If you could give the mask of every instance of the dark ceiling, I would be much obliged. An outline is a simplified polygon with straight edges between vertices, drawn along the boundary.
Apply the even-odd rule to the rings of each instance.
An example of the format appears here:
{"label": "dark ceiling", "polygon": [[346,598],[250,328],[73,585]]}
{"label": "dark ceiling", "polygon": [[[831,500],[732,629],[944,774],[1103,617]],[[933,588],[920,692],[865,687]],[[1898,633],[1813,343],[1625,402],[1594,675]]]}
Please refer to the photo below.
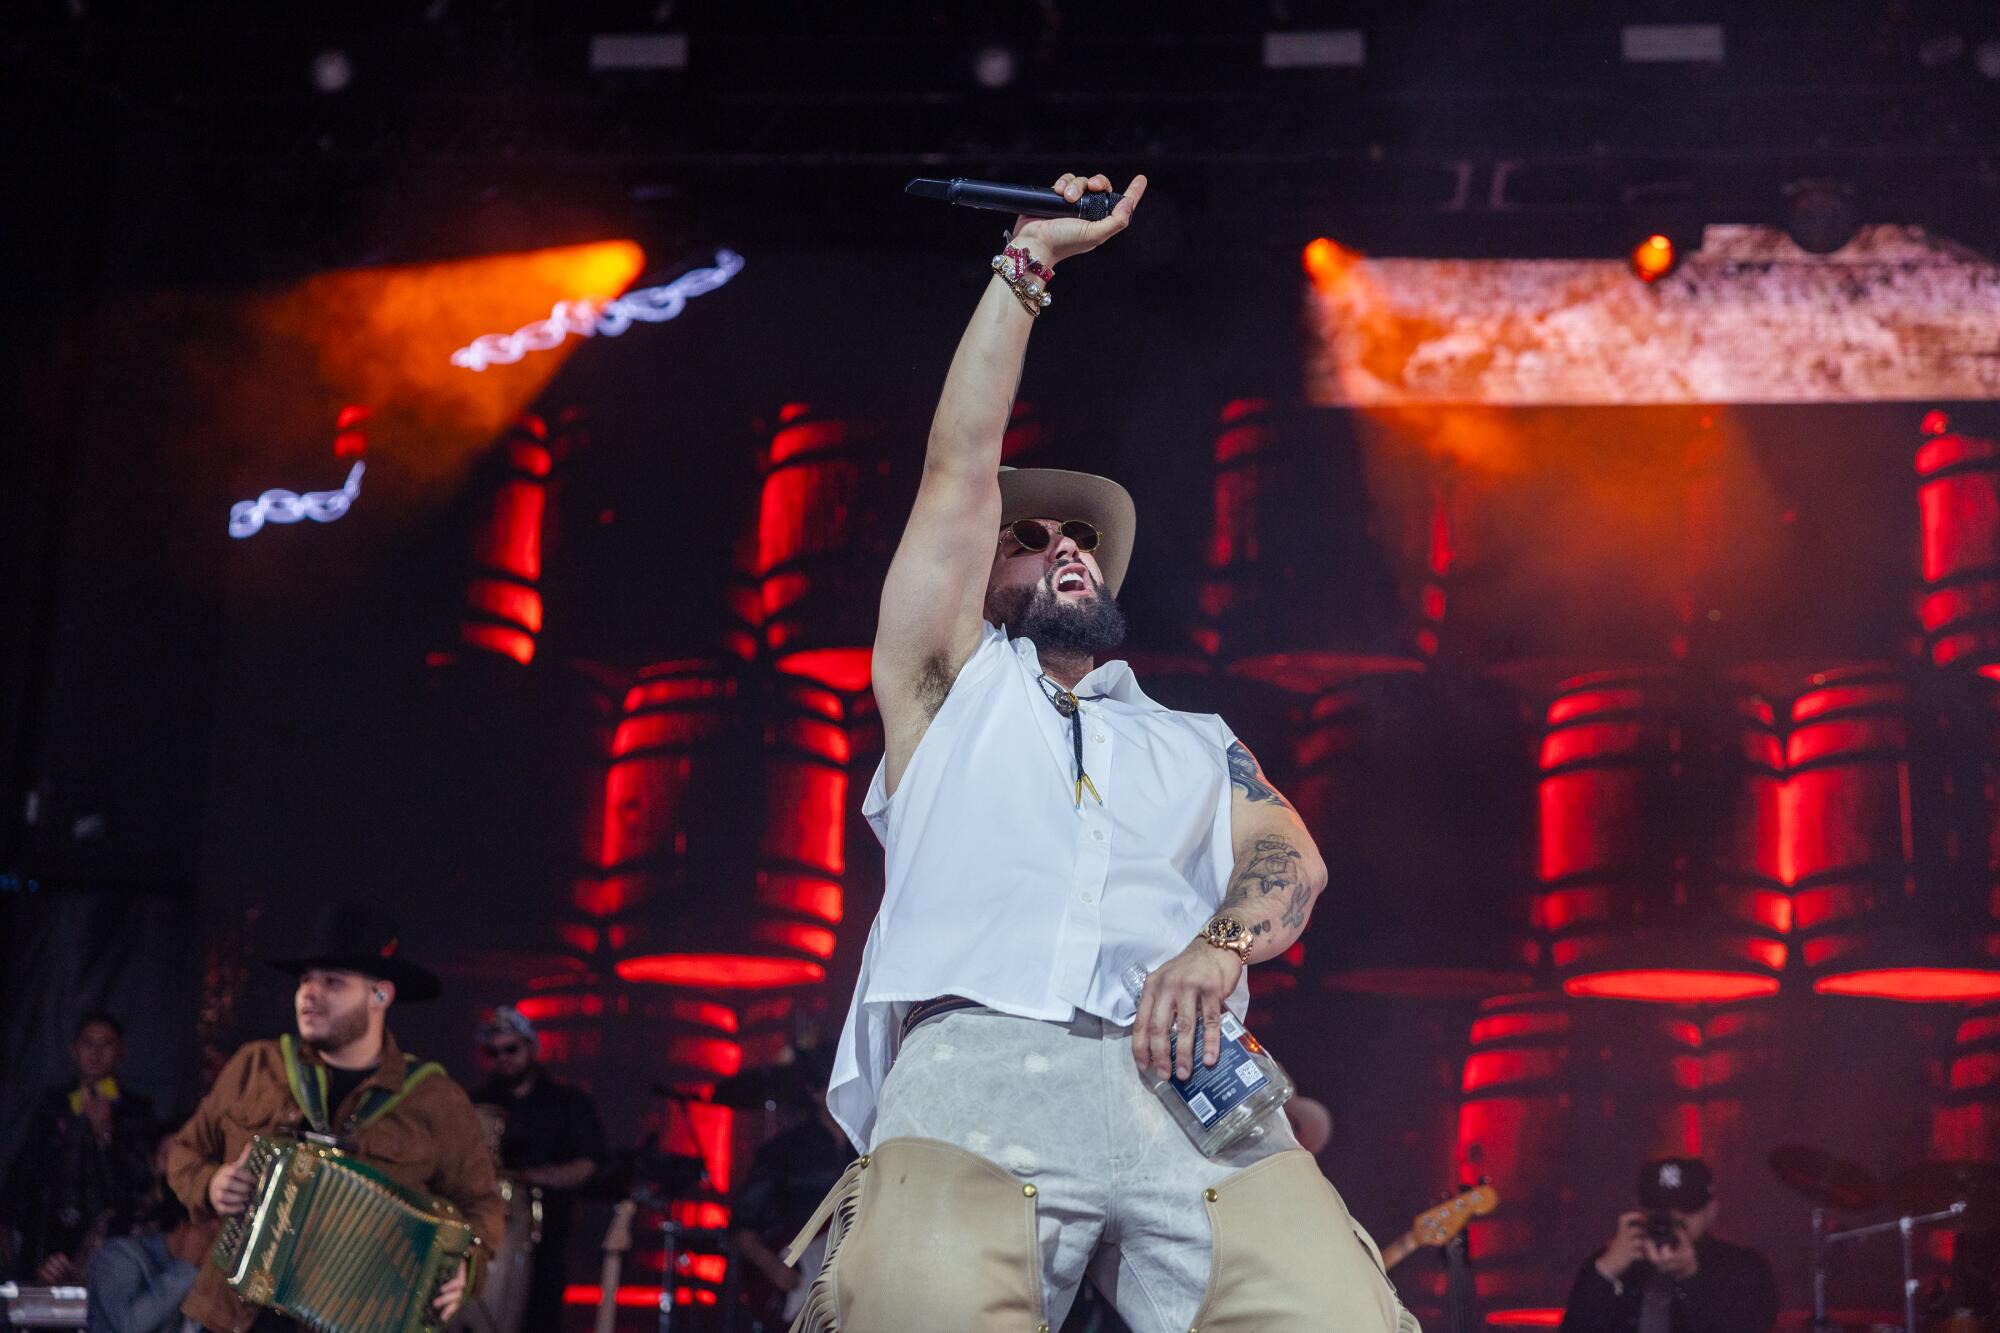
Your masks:
{"label": "dark ceiling", "polygon": [[[1695,230],[1700,222],[1782,222],[1800,182],[1825,181],[1862,222],[1914,222],[1989,249],[2000,234],[2000,16],[1989,5],[1848,0],[1810,4],[1254,4],[1189,7],[1112,3],[798,5],[435,0],[423,4],[147,5],[41,0],[10,20],[6,81],[22,94],[19,166],[58,262],[42,276],[62,287],[273,277],[332,264],[383,262],[594,238],[615,227],[663,254],[715,239],[913,244],[937,233],[922,208],[889,197],[913,173],[1039,180],[1080,164],[1174,180],[1153,199],[1149,245],[1160,260],[1232,244],[1292,246],[1323,232],[1376,253],[1508,255],[1619,253],[1635,228]],[[1625,24],[1720,24],[1723,59],[1634,63],[1620,55]],[[1267,34],[1358,31],[1366,54],[1358,68],[1267,68]],[[593,70],[596,35],[684,34],[684,68]],[[998,47],[1013,76],[993,89],[974,77],[979,54]]]}

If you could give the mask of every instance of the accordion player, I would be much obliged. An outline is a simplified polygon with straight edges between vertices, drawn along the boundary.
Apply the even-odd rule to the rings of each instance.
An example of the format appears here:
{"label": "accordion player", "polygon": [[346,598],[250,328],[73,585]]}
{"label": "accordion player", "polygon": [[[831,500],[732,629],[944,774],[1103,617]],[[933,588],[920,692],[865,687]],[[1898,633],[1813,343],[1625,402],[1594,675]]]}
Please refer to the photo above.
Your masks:
{"label": "accordion player", "polygon": [[321,1333],[415,1333],[441,1325],[433,1304],[440,1287],[455,1271],[472,1244],[471,1229],[449,1201],[407,1190],[340,1149],[280,1135],[254,1139],[247,1164],[256,1180],[250,1210],[229,1219],[219,1234],[213,1258],[231,1289],[250,1302],[275,1309]]}
{"label": "accordion player", "polygon": [[273,964],[296,977],[294,1033],[248,1042],[231,1057],[168,1149],[167,1180],[193,1216],[230,1226],[219,1262],[204,1263],[181,1310],[209,1333],[268,1333],[301,1329],[393,1333],[449,1318],[479,1288],[506,1215],[477,1117],[464,1090],[437,1064],[404,1053],[387,1024],[395,1003],[438,995],[436,976],[403,956],[394,920],[362,903],[325,903],[303,950]]}

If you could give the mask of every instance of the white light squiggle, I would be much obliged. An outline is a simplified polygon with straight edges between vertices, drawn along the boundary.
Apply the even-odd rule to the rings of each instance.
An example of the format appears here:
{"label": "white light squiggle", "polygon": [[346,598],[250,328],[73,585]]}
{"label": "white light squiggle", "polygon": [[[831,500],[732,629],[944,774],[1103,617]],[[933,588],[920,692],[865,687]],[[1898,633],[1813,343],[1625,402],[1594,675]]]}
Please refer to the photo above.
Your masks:
{"label": "white light squiggle", "polygon": [[518,363],[528,352],[553,349],[570,336],[620,336],[635,322],[661,323],[679,316],[688,299],[721,287],[743,269],[745,260],[733,251],[720,249],[713,267],[690,270],[667,285],[631,292],[603,303],[588,300],[560,301],[553,306],[549,317],[525,326],[511,334],[486,334],[450,355],[451,364],[477,372],[491,365]]}
{"label": "white light squiggle", "polygon": [[302,495],[285,489],[267,489],[257,499],[235,502],[231,508],[228,529],[232,537],[241,539],[256,534],[267,522],[287,524],[309,519],[318,522],[331,522],[345,515],[359,494],[365,463],[356,461],[341,489],[309,492]]}

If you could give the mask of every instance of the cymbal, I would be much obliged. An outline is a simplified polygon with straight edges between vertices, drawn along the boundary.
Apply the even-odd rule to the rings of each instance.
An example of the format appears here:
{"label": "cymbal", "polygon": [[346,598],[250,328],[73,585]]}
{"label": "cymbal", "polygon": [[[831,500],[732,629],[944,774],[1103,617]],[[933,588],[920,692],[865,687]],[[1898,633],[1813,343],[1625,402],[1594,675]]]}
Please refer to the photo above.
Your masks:
{"label": "cymbal", "polygon": [[1924,1161],[1900,1173],[1891,1183],[1889,1197],[1895,1208],[1913,1214],[1941,1211],[1961,1200],[1970,1206],[1955,1225],[1982,1227],[2000,1225],[2000,1163],[1963,1160]]}
{"label": "cymbal", "polygon": [[1844,1210],[1866,1210],[1879,1206],[1882,1200],[1882,1189],[1871,1174],[1861,1167],[1824,1151],[1802,1144],[1789,1144],[1773,1149],[1768,1158],[1770,1167],[1783,1183],[1813,1202]]}

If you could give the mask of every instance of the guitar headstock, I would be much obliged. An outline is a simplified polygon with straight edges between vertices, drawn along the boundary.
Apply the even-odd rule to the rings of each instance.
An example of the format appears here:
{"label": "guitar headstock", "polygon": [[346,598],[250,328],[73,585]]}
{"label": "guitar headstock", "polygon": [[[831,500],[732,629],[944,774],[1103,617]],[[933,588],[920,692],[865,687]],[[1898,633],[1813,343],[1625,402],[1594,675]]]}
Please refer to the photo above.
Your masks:
{"label": "guitar headstock", "polygon": [[602,1244],[602,1251],[607,1254],[617,1253],[621,1254],[630,1250],[632,1245],[632,1221],[637,1209],[637,1204],[628,1198],[616,1204]]}
{"label": "guitar headstock", "polygon": [[1484,1183],[1462,1190],[1454,1197],[1420,1214],[1412,1221],[1411,1232],[1420,1244],[1440,1246],[1447,1244],[1465,1228],[1473,1217],[1489,1215],[1498,1207],[1498,1192],[1489,1184]]}

